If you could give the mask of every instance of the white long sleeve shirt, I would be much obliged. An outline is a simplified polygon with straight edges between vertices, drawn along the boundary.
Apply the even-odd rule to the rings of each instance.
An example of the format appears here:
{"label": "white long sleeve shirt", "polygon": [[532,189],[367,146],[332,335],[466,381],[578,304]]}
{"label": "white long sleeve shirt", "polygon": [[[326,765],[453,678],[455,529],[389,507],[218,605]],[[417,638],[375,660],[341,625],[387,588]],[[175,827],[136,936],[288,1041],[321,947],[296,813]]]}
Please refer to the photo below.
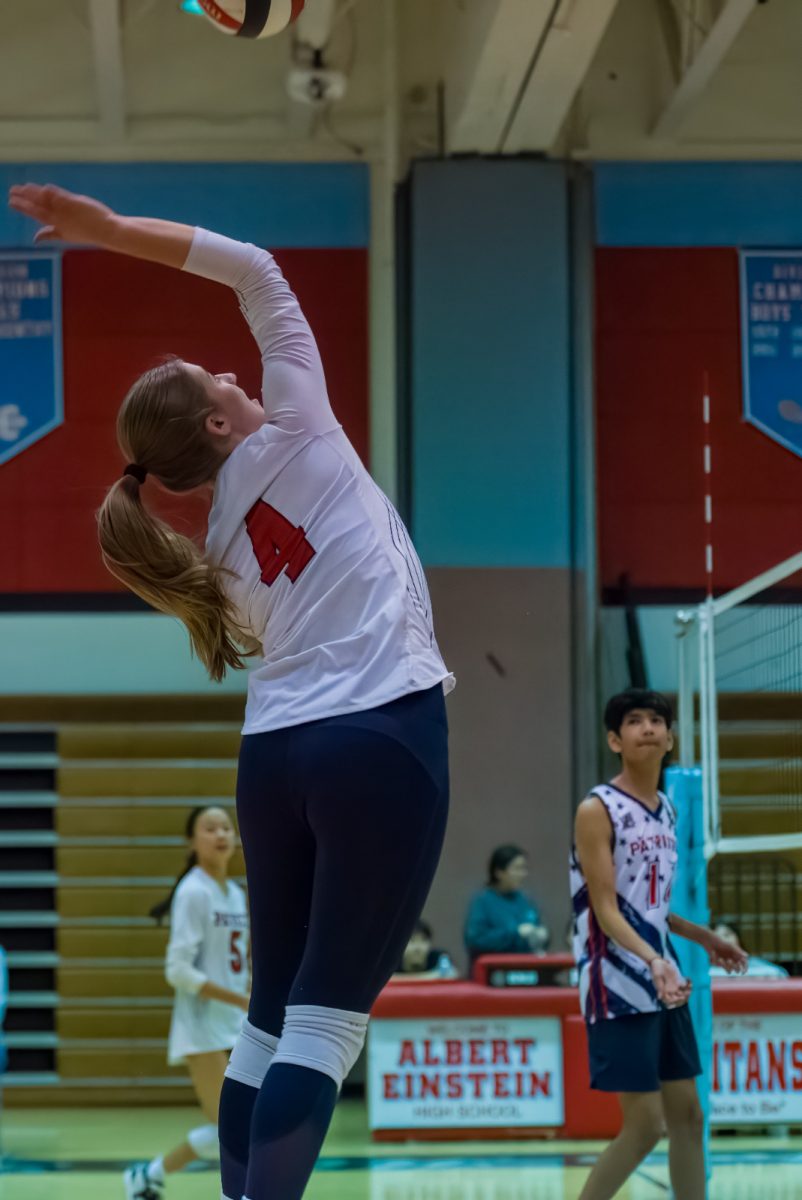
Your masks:
{"label": "white long sleeve shirt", "polygon": [[170,933],[165,962],[165,975],[175,994],[169,1041],[169,1062],[179,1062],[187,1054],[232,1048],[240,1028],[244,1012],[233,1005],[199,996],[200,990],[207,980],[245,997],[249,991],[249,924],[245,894],[235,882],[228,880],[224,888],[199,867],[194,867],[179,884],[171,906]]}
{"label": "white long sleeve shirt", "polygon": [[246,735],[370,708],[442,682],[447,692],[454,683],[435,642],[428,588],[420,561],[398,513],[369,475],[332,412],[317,345],[298,303],[269,252],[198,229],[184,269],[234,287],[261,354],[263,370],[262,399],[268,423],[244,440],[227,459],[217,477],[206,545],[208,559],[234,573],[226,582],[240,625],[262,646],[263,660],[250,675],[244,731]]}

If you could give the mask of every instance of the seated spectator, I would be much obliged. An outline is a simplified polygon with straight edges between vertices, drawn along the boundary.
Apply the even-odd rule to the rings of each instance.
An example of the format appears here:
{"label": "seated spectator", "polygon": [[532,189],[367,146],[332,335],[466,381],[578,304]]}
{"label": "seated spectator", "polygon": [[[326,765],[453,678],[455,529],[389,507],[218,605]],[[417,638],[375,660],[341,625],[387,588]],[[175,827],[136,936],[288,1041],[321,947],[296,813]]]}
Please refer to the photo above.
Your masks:
{"label": "seated spectator", "polygon": [[422,919],[417,922],[403,955],[402,961],[392,978],[394,981],[453,979],[458,978],[458,974],[447,951],[432,947],[432,930],[428,923]]}
{"label": "seated spectator", "polygon": [[465,927],[465,943],[472,961],[480,955],[490,953],[539,953],[546,950],[549,940],[549,931],[541,922],[538,911],[533,902],[521,889],[528,875],[527,855],[518,845],[501,845],[494,850],[489,862],[487,886],[471,900]]}
{"label": "seated spectator", "polygon": [[[765,977],[783,978],[788,977],[789,973],[785,968],[759,957],[749,954],[747,969],[741,975],[733,975],[724,968],[711,964],[710,969],[711,978],[730,977],[734,978],[753,977]],[[712,926],[715,933],[739,949],[745,949],[742,945],[740,934],[736,926],[720,921],[715,921]]]}

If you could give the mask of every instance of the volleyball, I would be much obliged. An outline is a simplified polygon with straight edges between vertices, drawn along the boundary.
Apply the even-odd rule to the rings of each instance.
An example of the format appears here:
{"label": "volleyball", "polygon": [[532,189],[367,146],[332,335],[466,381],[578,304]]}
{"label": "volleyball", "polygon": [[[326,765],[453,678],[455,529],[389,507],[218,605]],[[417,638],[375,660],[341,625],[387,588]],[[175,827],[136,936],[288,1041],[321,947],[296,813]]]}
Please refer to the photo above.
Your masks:
{"label": "volleyball", "polygon": [[297,19],[304,7],[305,0],[197,0],[207,19],[221,32],[231,35],[255,39],[274,36],[280,33]]}

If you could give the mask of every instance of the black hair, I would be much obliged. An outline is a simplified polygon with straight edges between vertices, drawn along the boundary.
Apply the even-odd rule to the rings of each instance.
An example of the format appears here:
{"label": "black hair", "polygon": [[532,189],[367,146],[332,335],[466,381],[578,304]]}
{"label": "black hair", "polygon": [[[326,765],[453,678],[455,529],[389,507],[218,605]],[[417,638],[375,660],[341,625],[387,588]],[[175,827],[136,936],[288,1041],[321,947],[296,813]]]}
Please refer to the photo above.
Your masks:
{"label": "black hair", "polygon": [[[187,857],[185,866],[176,879],[171,890],[167,896],[149,910],[149,914],[160,926],[170,910],[174,895],[179,885],[184,878],[197,864],[197,854],[192,850]],[[219,805],[204,805],[195,807],[188,816],[185,827],[185,837],[188,841],[194,836],[196,824],[202,814]]]}
{"label": "black hair", "polygon": [[619,734],[626,716],[631,711],[641,709],[654,711],[665,720],[667,728],[671,728],[673,721],[673,713],[670,701],[661,693],[653,690],[641,688],[630,688],[611,697],[605,706],[604,723],[608,732]]}
{"label": "black hair", "polygon": [[416,921],[413,931],[413,933],[419,933],[426,937],[431,942],[433,935],[431,926],[424,919],[420,919]]}
{"label": "black hair", "polygon": [[521,856],[526,857],[526,851],[519,846],[514,844],[507,844],[497,847],[492,853],[488,865],[488,886],[494,886],[496,882],[496,872],[507,869],[514,859]]}

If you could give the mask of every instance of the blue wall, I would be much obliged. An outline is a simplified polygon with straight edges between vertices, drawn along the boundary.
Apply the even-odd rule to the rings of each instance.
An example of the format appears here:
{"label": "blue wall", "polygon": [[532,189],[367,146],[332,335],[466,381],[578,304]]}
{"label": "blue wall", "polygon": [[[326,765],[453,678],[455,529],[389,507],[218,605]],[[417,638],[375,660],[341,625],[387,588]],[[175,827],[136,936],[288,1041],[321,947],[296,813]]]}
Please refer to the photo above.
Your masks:
{"label": "blue wall", "polygon": [[570,561],[570,417],[568,232],[565,170],[559,165],[506,160],[469,160],[417,164],[412,177],[412,285],[411,344],[413,533],[424,563],[440,566],[566,567]]}
{"label": "blue wall", "polygon": [[802,163],[744,163],[601,163],[595,169],[597,241],[602,246],[784,246],[802,244]]}
{"label": "blue wall", "polygon": [[50,183],[97,197],[121,213],[140,216],[152,216],[205,226],[227,235],[273,247],[316,247],[347,248],[367,246],[369,239],[369,170],[364,164],[281,164],[269,163],[175,164],[165,163],[83,164],[0,163],[0,245],[19,246],[31,243],[35,223],[7,209],[4,199],[11,184],[27,182]]}

